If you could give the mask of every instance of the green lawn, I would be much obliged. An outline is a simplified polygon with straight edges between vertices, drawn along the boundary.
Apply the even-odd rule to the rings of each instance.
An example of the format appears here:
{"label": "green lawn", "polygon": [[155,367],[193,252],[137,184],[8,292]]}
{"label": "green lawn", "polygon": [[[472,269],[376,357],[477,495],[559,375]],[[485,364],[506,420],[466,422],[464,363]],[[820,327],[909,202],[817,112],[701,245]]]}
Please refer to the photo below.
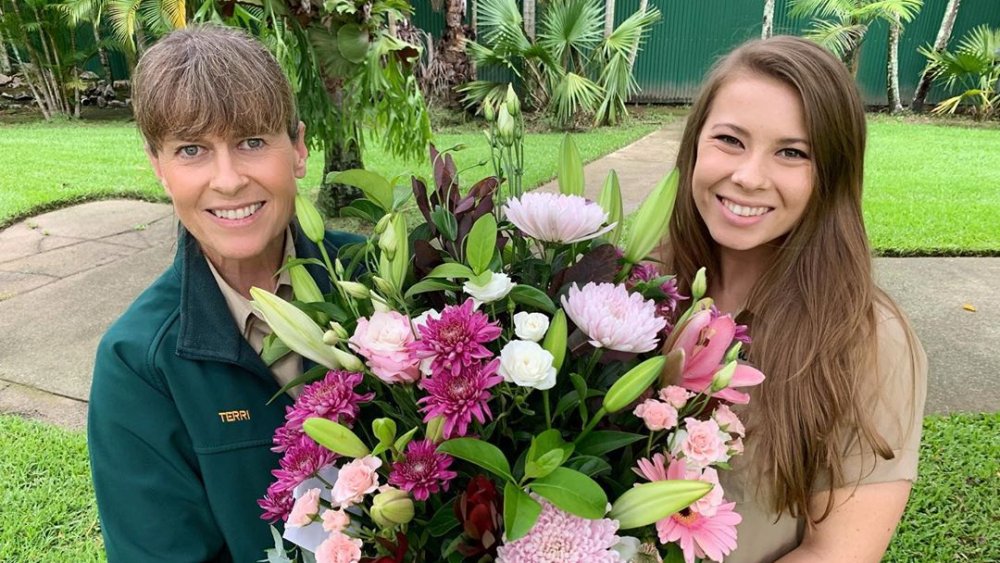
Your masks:
{"label": "green lawn", "polygon": [[[147,162],[137,130],[129,123],[50,123],[35,123],[0,126],[0,228],[28,216],[72,202],[115,196],[136,197],[159,201],[166,199]],[[441,150],[461,144],[468,147],[454,155],[464,186],[492,173],[489,165],[477,167],[478,162],[489,161],[489,152],[482,132],[463,128],[436,136],[435,143]],[[563,135],[556,133],[531,133],[525,139],[525,186],[535,186],[555,176],[557,154]],[[597,129],[573,135],[585,161],[594,160],[632,142],[654,130],[657,125],[641,123],[629,127]],[[412,172],[431,178],[429,162],[409,162],[389,155],[376,143],[368,143],[366,165],[388,177]],[[301,183],[310,192],[319,185],[323,164],[321,154],[309,158],[307,177]]]}
{"label": "green lawn", "polygon": [[[996,438],[1000,433],[1000,413],[973,415],[933,416],[925,418],[920,465],[920,476],[885,561],[1000,561],[1000,499],[995,492],[1000,488],[1000,450]],[[89,474],[85,435],[10,416],[0,416],[0,475],[4,476],[0,494],[0,561],[91,561],[103,559],[102,546]]]}

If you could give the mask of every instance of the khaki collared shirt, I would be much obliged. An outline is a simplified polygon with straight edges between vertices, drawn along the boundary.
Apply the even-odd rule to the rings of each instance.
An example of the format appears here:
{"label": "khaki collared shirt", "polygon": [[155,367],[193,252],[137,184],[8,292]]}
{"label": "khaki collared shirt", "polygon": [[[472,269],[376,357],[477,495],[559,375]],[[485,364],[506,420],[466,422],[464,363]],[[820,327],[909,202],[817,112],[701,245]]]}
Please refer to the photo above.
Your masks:
{"label": "khaki collared shirt", "polygon": [[[264,319],[253,309],[251,302],[230,286],[222,277],[211,262],[205,259],[223,295],[229,310],[241,333],[255,351],[260,355],[264,340],[272,331]],[[279,386],[284,386],[302,373],[302,357],[292,351],[271,364],[270,368]],[[291,301],[293,293],[289,272],[285,270],[278,275],[276,294],[283,299]],[[282,265],[290,258],[296,257],[291,230],[286,228]],[[297,387],[289,390],[289,394],[294,397],[298,396],[301,388]]]}

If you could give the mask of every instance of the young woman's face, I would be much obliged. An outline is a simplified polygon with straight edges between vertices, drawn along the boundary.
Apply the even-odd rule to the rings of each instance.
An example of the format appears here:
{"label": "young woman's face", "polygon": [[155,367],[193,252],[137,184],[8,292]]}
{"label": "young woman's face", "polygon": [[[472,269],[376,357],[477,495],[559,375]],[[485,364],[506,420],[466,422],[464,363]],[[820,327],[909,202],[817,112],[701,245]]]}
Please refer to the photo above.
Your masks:
{"label": "young woman's face", "polygon": [[242,139],[227,139],[216,137],[197,139],[167,138],[156,155],[150,154],[151,163],[172,200],[178,218],[199,243],[207,257],[215,264],[249,262],[265,257],[276,249],[280,254],[284,233],[295,211],[296,179],[304,177],[307,151],[303,141],[304,135],[300,124],[300,133],[294,142],[285,131]]}
{"label": "young woman's face", "polygon": [[692,177],[692,194],[697,208],[715,242],[724,248],[741,251],[753,249],[787,235],[802,217],[814,188],[814,168],[804,116],[803,104],[797,92],[789,86],[772,78],[743,73],[727,81],[717,92],[699,136],[696,161]]}

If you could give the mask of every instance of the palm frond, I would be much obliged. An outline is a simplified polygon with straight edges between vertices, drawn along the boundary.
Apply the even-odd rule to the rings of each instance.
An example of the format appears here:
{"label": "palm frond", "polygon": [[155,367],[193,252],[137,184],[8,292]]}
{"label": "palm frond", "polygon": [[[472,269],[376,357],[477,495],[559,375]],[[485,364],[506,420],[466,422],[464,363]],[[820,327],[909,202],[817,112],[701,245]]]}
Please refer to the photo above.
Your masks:
{"label": "palm frond", "polygon": [[555,115],[557,126],[565,128],[572,125],[578,114],[593,114],[596,110],[603,94],[601,87],[590,79],[572,72],[566,72],[553,90],[551,104]]}
{"label": "palm frond", "polygon": [[523,21],[515,0],[481,0],[478,9],[478,24],[481,30],[481,42],[491,45],[494,49],[498,48],[519,52],[530,47],[530,43],[524,33],[523,28]]}
{"label": "palm frond", "polygon": [[837,56],[843,58],[845,54],[857,48],[860,44],[868,30],[868,26],[863,24],[848,24],[822,20],[814,22],[804,36],[809,39],[832,52]]}
{"label": "palm frond", "polygon": [[551,52],[562,65],[569,70],[574,57],[581,61],[586,60],[590,52],[598,46],[603,36],[603,3],[596,0],[553,0],[547,7],[541,18],[538,42]]}
{"label": "palm frond", "polygon": [[603,70],[598,82],[605,92],[595,116],[595,124],[600,125],[608,124],[612,125],[617,124],[627,115],[626,101],[631,94],[638,90],[638,85],[632,75],[628,52],[622,53],[616,52],[608,61]]}
{"label": "palm frond", "polygon": [[656,7],[649,9],[644,13],[637,11],[624,21],[602,42],[601,49],[603,56],[609,60],[614,53],[629,54],[634,44],[640,44],[647,37],[653,25],[661,19],[661,12]]}
{"label": "palm frond", "polygon": [[860,6],[852,12],[853,17],[861,21],[871,21],[875,19],[881,19],[892,22],[898,19],[900,22],[909,22],[919,13],[923,5],[923,0],[877,0]]}
{"label": "palm frond", "polygon": [[803,18],[813,16],[824,19],[829,18],[833,18],[840,19],[847,16],[856,6],[852,0],[789,0],[789,16],[795,18]]}
{"label": "palm frond", "polygon": [[468,108],[478,107],[488,103],[496,107],[500,103],[505,100],[508,83],[483,80],[476,80],[467,83],[457,88],[457,91],[464,94],[462,101]]}
{"label": "palm frond", "polygon": [[134,52],[135,50],[134,38],[139,10],[142,0],[111,0],[108,6],[108,12],[114,34],[122,45],[125,45],[128,50]]}

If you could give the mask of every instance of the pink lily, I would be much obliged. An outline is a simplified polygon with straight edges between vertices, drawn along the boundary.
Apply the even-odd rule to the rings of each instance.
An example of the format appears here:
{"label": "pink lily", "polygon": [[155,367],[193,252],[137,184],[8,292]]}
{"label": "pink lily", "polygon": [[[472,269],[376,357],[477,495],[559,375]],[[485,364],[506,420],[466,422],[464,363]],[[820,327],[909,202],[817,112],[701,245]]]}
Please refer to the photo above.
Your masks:
{"label": "pink lily", "polygon": [[[681,349],[684,353],[681,386],[694,392],[703,392],[711,386],[715,374],[723,365],[724,358],[734,339],[736,332],[736,324],[730,315],[713,315],[712,310],[703,310],[691,316],[689,320],[679,328],[681,332],[674,342],[670,351]],[[763,373],[749,365],[738,364],[728,387],[713,394],[714,397],[738,404],[745,404],[749,402],[749,395],[733,388],[754,386],[761,383],[765,377]]]}

